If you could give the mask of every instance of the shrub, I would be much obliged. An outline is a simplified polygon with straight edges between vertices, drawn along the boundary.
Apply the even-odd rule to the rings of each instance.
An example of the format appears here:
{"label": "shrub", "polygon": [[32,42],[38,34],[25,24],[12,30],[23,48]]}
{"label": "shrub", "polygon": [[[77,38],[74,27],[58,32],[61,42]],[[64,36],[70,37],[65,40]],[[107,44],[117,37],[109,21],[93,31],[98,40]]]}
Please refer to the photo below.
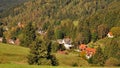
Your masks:
{"label": "shrub", "polygon": [[54,66],[58,66],[59,64],[57,58],[56,59],[55,55],[51,55],[51,59],[52,63],[50,63]]}

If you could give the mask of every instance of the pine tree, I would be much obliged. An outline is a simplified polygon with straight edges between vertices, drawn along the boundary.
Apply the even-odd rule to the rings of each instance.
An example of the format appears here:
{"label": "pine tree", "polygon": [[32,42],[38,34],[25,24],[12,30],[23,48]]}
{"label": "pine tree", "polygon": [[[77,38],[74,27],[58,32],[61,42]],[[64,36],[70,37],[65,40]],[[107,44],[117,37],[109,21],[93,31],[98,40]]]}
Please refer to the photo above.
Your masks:
{"label": "pine tree", "polygon": [[30,64],[43,65],[51,65],[51,60],[46,58],[50,55],[48,55],[47,46],[46,46],[44,41],[42,40],[44,39],[36,39],[32,44],[30,48],[31,49],[30,54],[28,57],[28,63]]}
{"label": "pine tree", "polygon": [[58,62],[55,56],[51,54],[51,42],[48,40],[44,40],[40,38],[40,39],[37,38],[32,44],[30,48],[31,49],[30,54],[28,57],[28,63],[30,64],[43,65],[54,65],[54,66],[58,65]]}
{"label": "pine tree", "polygon": [[35,29],[32,24],[32,22],[28,23],[26,27],[25,27],[23,31],[24,35],[22,42],[21,40],[21,45],[28,47],[29,47],[30,44],[34,41],[36,37],[35,33]]}
{"label": "pine tree", "polygon": [[5,36],[3,36],[2,44],[3,43],[7,43]]}

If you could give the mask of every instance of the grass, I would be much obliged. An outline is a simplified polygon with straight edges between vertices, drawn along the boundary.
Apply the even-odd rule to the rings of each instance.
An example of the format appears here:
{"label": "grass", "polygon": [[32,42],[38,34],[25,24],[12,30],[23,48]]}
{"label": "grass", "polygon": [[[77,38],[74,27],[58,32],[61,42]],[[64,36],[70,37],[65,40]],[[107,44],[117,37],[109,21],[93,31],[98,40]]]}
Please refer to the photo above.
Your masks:
{"label": "grass", "polygon": [[58,54],[57,52],[56,56],[59,62],[60,66],[74,66],[74,64],[77,64],[77,66],[89,66],[88,62],[80,57],[79,58],[79,54],[74,53],[76,54],[72,53],[67,54],[69,55],[62,54]]}
{"label": "grass", "polygon": [[[59,66],[43,66],[39,65],[41,66],[35,65],[29,65],[27,62],[27,56],[29,53],[29,48],[27,48],[19,46],[7,44],[0,43],[0,68],[79,68],[77,67],[73,67],[75,63],[76,64],[80,67],[85,68],[90,68],[87,66],[90,66],[87,61],[79,57],[79,53],[76,53],[70,52],[68,55],[64,54],[55,53],[56,56],[59,62]],[[100,68],[98,67],[91,67],[94,68]],[[105,68],[107,68],[106,66]]]}
{"label": "grass", "polygon": [[68,67],[64,66],[66,67],[62,66],[43,66],[39,65],[41,66],[35,65],[27,65],[21,64],[23,65],[19,64],[0,64],[0,68],[71,68],[73,67]]}
{"label": "grass", "polygon": [[0,63],[10,63],[23,64],[27,64],[27,56],[29,53],[29,49],[24,47],[12,45],[0,43]]}
{"label": "grass", "polygon": [[[0,43],[0,64],[1,62],[0,67],[5,68],[11,68],[9,67],[13,68],[17,68],[15,67],[20,68],[40,68],[38,67],[43,68],[43,66],[30,65],[28,65],[27,60],[27,56],[29,53],[29,48],[27,48],[19,46],[7,44]],[[69,53],[68,55],[64,54],[55,53],[56,56],[59,62],[59,66],[57,68],[63,68],[64,65],[65,67],[68,66],[68,68],[71,66],[72,67],[74,63],[79,63],[79,61],[83,61],[82,62],[80,62],[81,66],[89,65],[88,64],[85,60],[81,59],[78,55],[80,54],[76,53]],[[44,66],[46,68],[52,67],[52,66]],[[55,68],[57,67],[53,67],[54,68]]]}

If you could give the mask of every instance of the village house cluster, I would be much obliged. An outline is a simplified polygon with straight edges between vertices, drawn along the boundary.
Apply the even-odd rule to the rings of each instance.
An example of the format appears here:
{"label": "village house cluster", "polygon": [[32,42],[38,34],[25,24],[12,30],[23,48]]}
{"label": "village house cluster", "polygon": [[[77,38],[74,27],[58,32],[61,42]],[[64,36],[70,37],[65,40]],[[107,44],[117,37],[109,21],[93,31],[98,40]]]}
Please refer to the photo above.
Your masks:
{"label": "village house cluster", "polygon": [[91,48],[84,44],[82,44],[79,46],[80,52],[85,52],[86,55],[85,55],[88,60],[90,58],[95,54],[96,50],[95,48]]}

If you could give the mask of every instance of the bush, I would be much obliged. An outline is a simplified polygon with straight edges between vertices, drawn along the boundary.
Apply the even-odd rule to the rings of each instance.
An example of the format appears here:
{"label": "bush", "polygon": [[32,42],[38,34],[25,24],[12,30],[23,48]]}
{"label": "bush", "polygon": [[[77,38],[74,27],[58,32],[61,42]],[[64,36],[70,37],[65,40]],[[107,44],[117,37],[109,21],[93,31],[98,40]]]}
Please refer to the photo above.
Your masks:
{"label": "bush", "polygon": [[112,27],[110,31],[114,34],[113,35],[117,36],[115,37],[120,36],[120,27]]}
{"label": "bush", "polygon": [[58,66],[59,64],[57,58],[56,59],[55,55],[51,55],[51,59],[52,63],[50,63],[54,66]]}
{"label": "bush", "polygon": [[40,65],[51,65],[51,60],[46,58],[41,58],[39,59],[37,64]]}
{"label": "bush", "polygon": [[106,60],[105,65],[106,66],[120,66],[120,61],[118,59],[111,57],[110,58]]}
{"label": "bush", "polygon": [[76,62],[72,64],[73,67],[77,67],[78,65]]}
{"label": "bush", "polygon": [[59,45],[58,43],[52,43],[51,49],[52,47],[51,51],[54,52],[52,53],[57,52]]}

